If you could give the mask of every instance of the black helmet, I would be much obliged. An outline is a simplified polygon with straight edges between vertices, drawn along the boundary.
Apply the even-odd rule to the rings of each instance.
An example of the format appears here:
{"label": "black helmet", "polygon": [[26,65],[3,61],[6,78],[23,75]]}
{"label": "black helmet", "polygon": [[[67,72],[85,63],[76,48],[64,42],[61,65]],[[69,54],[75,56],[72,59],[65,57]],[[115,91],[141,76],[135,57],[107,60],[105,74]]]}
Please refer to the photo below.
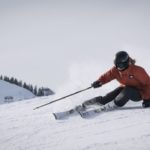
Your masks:
{"label": "black helmet", "polygon": [[120,51],[116,53],[114,63],[117,69],[122,71],[123,70],[127,69],[129,65],[129,56],[127,52],[123,51]]}

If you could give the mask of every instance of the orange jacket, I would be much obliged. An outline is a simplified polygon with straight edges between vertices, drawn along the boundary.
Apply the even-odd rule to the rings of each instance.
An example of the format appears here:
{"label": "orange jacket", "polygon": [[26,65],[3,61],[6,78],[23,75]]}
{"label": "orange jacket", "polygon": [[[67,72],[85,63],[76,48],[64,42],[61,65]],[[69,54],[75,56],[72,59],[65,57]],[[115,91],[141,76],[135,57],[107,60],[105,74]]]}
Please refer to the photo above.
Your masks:
{"label": "orange jacket", "polygon": [[135,65],[131,64],[126,70],[122,71],[117,70],[115,66],[101,76],[100,77],[98,80],[103,84],[107,83],[112,80],[115,79],[119,82],[120,82],[122,86],[130,86],[134,87],[138,89],[141,95],[142,99],[147,100],[145,99],[150,99],[150,77],[142,67]]}

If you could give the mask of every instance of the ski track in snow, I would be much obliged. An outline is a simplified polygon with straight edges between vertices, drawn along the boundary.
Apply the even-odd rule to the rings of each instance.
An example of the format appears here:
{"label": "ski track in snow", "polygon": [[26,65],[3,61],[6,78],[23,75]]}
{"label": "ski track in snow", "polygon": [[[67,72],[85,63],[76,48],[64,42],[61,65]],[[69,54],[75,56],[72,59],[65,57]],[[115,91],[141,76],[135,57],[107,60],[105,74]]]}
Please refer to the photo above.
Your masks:
{"label": "ski track in snow", "polygon": [[134,105],[119,110],[102,113],[95,117],[90,119],[83,119],[79,116],[75,116],[69,119],[56,121],[51,114],[52,110],[51,106],[36,110],[33,110],[34,107],[49,100],[48,98],[42,99],[38,98],[30,101],[14,102],[16,103],[0,105],[0,134],[1,132],[0,141],[0,150],[100,150],[130,150],[128,149],[137,150],[150,150],[150,109],[141,109],[140,107],[141,103],[133,103]]}

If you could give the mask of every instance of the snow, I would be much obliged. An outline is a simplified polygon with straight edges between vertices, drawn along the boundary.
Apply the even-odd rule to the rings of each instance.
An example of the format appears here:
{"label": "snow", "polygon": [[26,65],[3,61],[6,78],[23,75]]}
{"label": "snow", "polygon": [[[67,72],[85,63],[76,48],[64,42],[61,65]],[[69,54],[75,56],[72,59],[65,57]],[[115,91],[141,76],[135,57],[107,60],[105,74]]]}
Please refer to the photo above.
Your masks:
{"label": "snow", "polygon": [[0,141],[0,150],[52,150],[100,150],[126,150],[130,149],[135,150],[150,150],[150,116],[150,108],[145,109],[141,108],[141,103],[137,103],[131,102],[125,107],[121,110],[119,110],[103,113],[91,119],[83,119],[78,116],[73,117],[66,120],[56,121],[51,113],[54,111],[54,105],[47,106],[37,110],[33,110],[34,107],[47,102],[51,101],[54,97],[45,97],[41,98],[35,98],[28,101],[23,101],[0,105],[0,134],[1,132]]}
{"label": "snow", "polygon": [[[89,86],[90,82],[94,80],[99,66],[94,63],[88,65],[83,63],[84,64],[78,64],[71,66],[70,75],[64,85],[61,85],[55,95],[47,97],[40,97],[35,98],[25,101],[19,101],[11,103],[0,105],[0,150],[131,150],[150,150],[150,108],[144,109],[141,106],[141,102],[129,102],[126,106],[121,109],[113,111],[107,112],[102,113],[95,117],[90,119],[83,119],[79,116],[75,116],[65,120],[55,120],[52,114],[54,112],[66,110],[71,108],[94,96],[103,95],[117,86],[116,83],[110,83],[97,89],[91,89],[63,100],[44,107],[36,110],[32,110],[38,106],[49,102],[56,99],[83,89]],[[11,88],[13,91],[14,87]]]}
{"label": "snow", "polygon": [[52,114],[54,112],[66,110],[71,108],[94,96],[103,95],[114,88],[117,85],[114,83],[109,83],[109,84],[97,89],[91,89],[63,100],[44,107],[36,110],[32,110],[38,106],[49,102],[56,99],[83,89],[89,86],[89,82],[95,79],[96,70],[98,70],[97,65],[93,64],[88,65],[84,64],[72,65],[70,72],[70,76],[63,86],[62,84],[59,89],[54,96],[35,98],[25,101],[21,101],[0,105],[0,150],[100,150],[130,150],[128,149],[137,150],[150,150],[150,108],[144,109],[141,106],[141,102],[136,103],[134,102],[129,102],[126,106],[121,109],[113,111],[107,112],[102,113],[97,116],[93,118],[87,119],[83,119],[79,116],[75,116],[65,120],[55,120]]}
{"label": "snow", "polygon": [[10,97],[14,98],[11,100],[6,100],[9,101],[15,101],[27,99],[31,99],[31,98],[35,97],[34,94],[27,90],[14,84],[12,84],[2,80],[0,80],[0,104],[6,103],[4,102],[6,101],[5,98]]}
{"label": "snow", "polygon": [[[141,103],[130,102],[124,108],[114,111],[102,113],[95,117],[90,119],[83,119],[79,116],[72,117],[66,120],[56,121],[51,113],[69,109],[81,103],[85,100],[98,95],[103,95],[116,87],[116,83],[112,82],[99,89],[91,89],[82,93],[36,110],[32,110],[38,106],[87,87],[98,77],[99,73],[103,73],[112,66],[114,53],[119,50],[127,50],[132,58],[136,58],[138,63],[143,65],[150,73],[149,62],[149,23],[149,3],[141,2],[123,2],[121,1],[109,3],[100,1],[100,3],[79,1],[60,3],[57,0],[58,5],[54,3],[42,3],[30,5],[31,2],[26,4],[8,3],[12,6],[0,4],[2,9],[2,29],[0,49],[1,49],[1,72],[7,74],[17,74],[41,84],[53,84],[59,86],[55,96],[37,98],[30,92],[24,89],[0,80],[0,104],[4,103],[5,96],[12,96],[16,102],[0,105],[0,150],[150,150],[150,108],[145,109],[141,108]],[[67,70],[70,66],[69,74],[68,78]],[[59,85],[61,84],[63,79],[64,85]],[[29,99],[26,101],[20,101],[20,100]],[[31,78],[31,72],[34,78]]]}

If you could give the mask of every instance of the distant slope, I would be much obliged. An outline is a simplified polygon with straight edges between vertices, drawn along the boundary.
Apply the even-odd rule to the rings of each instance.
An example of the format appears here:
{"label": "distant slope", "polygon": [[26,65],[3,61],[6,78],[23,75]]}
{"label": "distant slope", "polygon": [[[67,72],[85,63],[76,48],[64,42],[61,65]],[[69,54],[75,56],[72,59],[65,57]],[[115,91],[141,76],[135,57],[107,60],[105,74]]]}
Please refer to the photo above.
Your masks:
{"label": "distant slope", "polygon": [[29,99],[35,97],[34,94],[27,90],[23,88],[13,84],[11,84],[5,81],[1,80],[0,81],[0,104],[8,102],[21,100],[25,99]]}

